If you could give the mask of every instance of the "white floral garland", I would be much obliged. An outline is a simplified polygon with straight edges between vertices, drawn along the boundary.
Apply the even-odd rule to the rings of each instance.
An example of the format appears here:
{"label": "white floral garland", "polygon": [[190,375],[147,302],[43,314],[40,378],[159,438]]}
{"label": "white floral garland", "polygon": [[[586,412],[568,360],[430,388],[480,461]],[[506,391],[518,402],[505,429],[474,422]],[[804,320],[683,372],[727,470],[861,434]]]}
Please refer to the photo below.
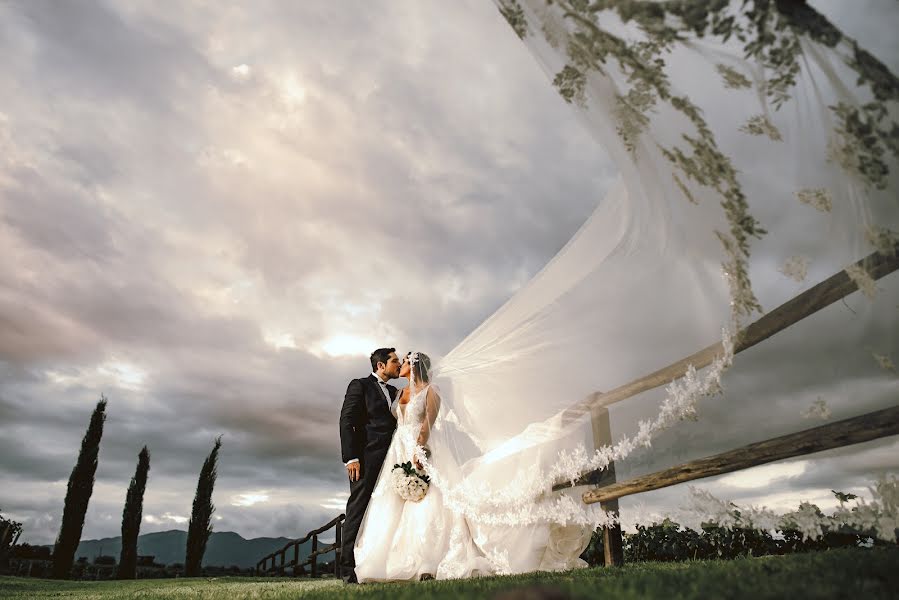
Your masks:
{"label": "white floral garland", "polygon": [[673,382],[666,388],[667,394],[655,419],[641,421],[636,435],[623,438],[614,445],[606,445],[594,451],[592,455],[581,445],[570,451],[561,451],[550,470],[541,471],[538,466],[525,470],[519,470],[514,479],[498,489],[479,481],[467,480],[456,486],[447,485],[439,471],[433,467],[422,448],[418,447],[414,454],[432,480],[442,491],[445,507],[475,522],[488,525],[523,526],[541,523],[576,524],[593,527],[611,525],[618,522],[618,515],[608,513],[595,504],[588,505],[566,494],[553,495],[551,491],[554,484],[561,481],[575,482],[584,472],[605,469],[611,462],[623,460],[638,448],[650,447],[653,437],[685,419],[696,418],[696,405],[699,398],[721,392],[721,375],[732,365],[734,345],[732,336],[726,328],[722,333],[723,352],[701,377],[692,365],[681,379]]}
{"label": "white floral garland", "polygon": [[802,501],[797,510],[780,515],[765,507],[738,506],[729,501],[717,498],[708,491],[689,486],[689,499],[684,516],[730,528],[739,527],[766,530],[796,529],[806,538],[818,539],[827,530],[835,530],[844,525],[861,532],[873,531],[880,540],[897,542],[896,532],[899,527],[899,479],[894,475],[885,475],[876,481],[873,488],[869,488],[872,498],[870,503],[857,497],[855,506],[849,507],[843,500],[831,516],[821,513],[815,505]]}

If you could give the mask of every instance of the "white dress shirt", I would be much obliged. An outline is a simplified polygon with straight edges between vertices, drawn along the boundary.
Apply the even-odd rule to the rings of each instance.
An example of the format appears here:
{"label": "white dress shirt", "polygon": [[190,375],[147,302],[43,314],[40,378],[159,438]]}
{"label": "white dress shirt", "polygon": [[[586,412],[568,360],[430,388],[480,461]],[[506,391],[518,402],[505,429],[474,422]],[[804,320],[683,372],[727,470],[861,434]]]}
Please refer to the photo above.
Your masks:
{"label": "white dress shirt", "polygon": [[[374,371],[370,374],[375,378],[387,401],[388,409],[391,407],[392,402],[389,391],[387,388],[387,383],[380,378]],[[353,463],[359,462],[359,458],[353,458],[345,463],[347,466]]]}

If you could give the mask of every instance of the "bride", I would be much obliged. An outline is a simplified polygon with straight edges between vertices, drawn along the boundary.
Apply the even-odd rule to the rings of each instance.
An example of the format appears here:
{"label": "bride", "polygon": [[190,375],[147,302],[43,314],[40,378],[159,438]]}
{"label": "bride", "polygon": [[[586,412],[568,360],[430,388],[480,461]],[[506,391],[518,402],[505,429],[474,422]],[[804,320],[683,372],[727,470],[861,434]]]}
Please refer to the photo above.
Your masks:
{"label": "bride", "polygon": [[409,352],[402,363],[400,378],[408,378],[410,383],[398,396],[393,406],[397,427],[360,528],[355,548],[356,575],[359,582],[374,581],[440,579],[476,576],[491,573],[489,561],[479,556],[464,519],[455,516],[444,506],[440,479],[433,479],[425,497],[420,502],[404,501],[393,488],[390,473],[396,464],[412,462],[419,471],[431,474],[453,472],[450,455],[439,443],[430,449],[431,433],[441,407],[440,393],[430,380],[431,360],[425,353]]}

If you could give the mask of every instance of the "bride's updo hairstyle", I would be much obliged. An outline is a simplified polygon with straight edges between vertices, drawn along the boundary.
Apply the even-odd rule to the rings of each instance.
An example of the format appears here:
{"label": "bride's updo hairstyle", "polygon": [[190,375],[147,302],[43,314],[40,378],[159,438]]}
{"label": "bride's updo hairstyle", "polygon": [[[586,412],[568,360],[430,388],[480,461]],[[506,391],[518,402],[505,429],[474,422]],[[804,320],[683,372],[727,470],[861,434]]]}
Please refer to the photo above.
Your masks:
{"label": "bride's updo hairstyle", "polygon": [[421,352],[408,352],[407,357],[411,366],[414,380],[423,383],[429,383],[429,373],[431,366],[431,360],[429,356]]}

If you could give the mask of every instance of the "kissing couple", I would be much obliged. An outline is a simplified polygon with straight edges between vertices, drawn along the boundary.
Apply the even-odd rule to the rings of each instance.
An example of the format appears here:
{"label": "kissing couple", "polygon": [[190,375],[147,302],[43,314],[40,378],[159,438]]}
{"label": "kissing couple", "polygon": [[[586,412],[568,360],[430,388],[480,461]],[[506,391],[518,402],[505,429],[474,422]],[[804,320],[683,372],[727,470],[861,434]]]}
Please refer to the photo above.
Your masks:
{"label": "kissing couple", "polygon": [[[393,348],[379,348],[370,355],[372,371],[367,377],[352,380],[348,385],[339,419],[342,458],[351,485],[341,543],[342,572],[347,583],[457,578],[491,573],[488,560],[479,555],[463,517],[452,513],[444,505],[439,481],[427,475],[451,470],[450,453],[438,443],[430,447],[432,429],[441,407],[440,391],[431,382],[431,358],[422,352],[409,352],[401,361]],[[406,500],[397,492],[395,466],[405,464],[430,483],[421,499]],[[399,378],[408,379],[408,385],[400,390],[387,382]]]}

